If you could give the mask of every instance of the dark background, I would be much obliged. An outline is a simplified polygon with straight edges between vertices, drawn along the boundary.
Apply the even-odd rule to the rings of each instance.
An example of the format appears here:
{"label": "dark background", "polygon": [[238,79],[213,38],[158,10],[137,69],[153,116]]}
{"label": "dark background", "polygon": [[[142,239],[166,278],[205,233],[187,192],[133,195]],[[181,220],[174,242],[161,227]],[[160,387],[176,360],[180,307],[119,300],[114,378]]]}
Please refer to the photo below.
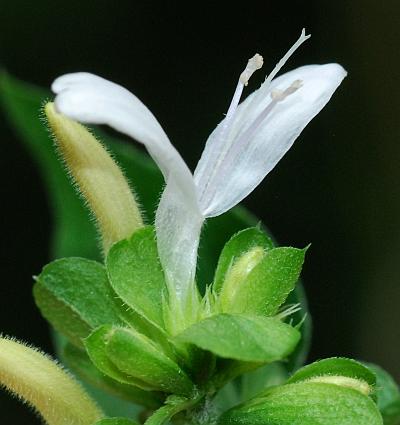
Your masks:
{"label": "dark background", "polygon": [[[48,87],[55,77],[66,72],[85,70],[100,74],[129,88],[155,113],[173,142],[193,169],[208,135],[226,110],[238,76],[247,59],[256,52],[263,54],[265,62],[264,74],[270,70],[297,38],[303,26],[313,36],[293,57],[285,70],[309,63],[339,62],[348,70],[349,75],[326,108],[306,129],[291,150],[257,190],[244,203],[267,224],[281,244],[302,247],[312,241],[303,274],[315,328],[310,360],[335,355],[347,356],[379,363],[400,380],[399,350],[400,254],[400,146],[399,142],[400,84],[399,78],[400,4],[398,0],[282,1],[213,2],[91,1],[1,1],[0,26],[0,60],[6,69],[18,77]],[[45,194],[33,163],[1,115],[1,207],[2,277],[0,285],[0,331],[52,352],[47,326],[34,306],[31,294],[32,277],[48,260],[48,243],[51,221]],[[17,401],[0,394],[1,419],[14,424],[36,423],[33,415]],[[262,71],[250,84],[247,94],[259,85],[263,77]]]}

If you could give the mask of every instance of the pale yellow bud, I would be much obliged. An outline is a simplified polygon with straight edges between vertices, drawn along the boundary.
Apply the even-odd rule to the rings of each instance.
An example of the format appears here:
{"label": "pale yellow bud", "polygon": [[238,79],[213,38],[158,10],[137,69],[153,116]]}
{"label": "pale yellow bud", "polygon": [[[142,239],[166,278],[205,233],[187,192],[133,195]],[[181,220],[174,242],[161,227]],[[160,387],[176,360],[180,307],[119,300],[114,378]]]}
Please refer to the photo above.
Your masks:
{"label": "pale yellow bud", "polygon": [[334,375],[324,375],[322,376],[314,377],[307,380],[307,382],[319,383],[332,384],[341,386],[353,389],[358,391],[365,395],[370,395],[372,391],[371,386],[366,382],[359,379],[344,376]]}
{"label": "pale yellow bud", "polygon": [[47,356],[32,348],[26,346],[16,341],[0,337],[0,384],[27,403],[34,407],[43,418],[47,425],[92,425],[104,416],[93,400],[73,378]]}
{"label": "pale yellow bud", "polygon": [[103,244],[104,252],[107,253],[112,244],[131,235],[134,231],[144,225],[138,205],[126,179],[120,169],[100,142],[82,125],[56,112],[53,103],[48,103],[45,107],[45,111],[50,128],[54,135],[60,153],[75,183],[96,218]]}
{"label": "pale yellow bud", "polygon": [[265,255],[265,250],[261,247],[254,247],[246,253],[241,256],[227,272],[219,298],[221,305],[223,311],[227,310],[234,302],[237,291],[246,280],[247,276],[262,259]]}

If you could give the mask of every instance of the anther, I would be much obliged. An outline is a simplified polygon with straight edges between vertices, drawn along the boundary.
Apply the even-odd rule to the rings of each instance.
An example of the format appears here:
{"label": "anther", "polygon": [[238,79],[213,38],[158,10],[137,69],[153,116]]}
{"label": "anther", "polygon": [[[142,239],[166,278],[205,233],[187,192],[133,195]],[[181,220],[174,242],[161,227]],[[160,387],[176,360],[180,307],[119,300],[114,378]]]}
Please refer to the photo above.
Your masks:
{"label": "anther", "polygon": [[248,82],[248,81],[254,72],[259,69],[263,66],[263,58],[260,54],[256,54],[250,59],[249,59],[245,69],[240,76],[239,80],[243,85],[247,86]]}
{"label": "anther", "polygon": [[[215,189],[213,192],[207,191],[208,187],[215,176],[216,171],[229,153],[229,152],[232,147],[232,141],[224,145],[222,144],[229,133],[237,110],[244,87],[248,84],[248,81],[254,72],[263,66],[263,58],[260,54],[256,54],[251,58],[249,59],[245,69],[240,76],[232,99],[224,120],[217,130],[216,136],[219,140],[223,147],[223,149],[219,154],[216,160],[214,170],[207,176],[206,181],[202,188],[199,196],[200,200],[203,204],[209,204],[215,194]],[[207,199],[204,199],[204,194],[207,193]]]}
{"label": "anther", "polygon": [[284,100],[287,97],[297,91],[303,84],[302,80],[295,80],[291,85],[284,90],[283,91],[278,89],[272,90],[271,92],[271,96],[272,100],[276,102],[280,102]]}

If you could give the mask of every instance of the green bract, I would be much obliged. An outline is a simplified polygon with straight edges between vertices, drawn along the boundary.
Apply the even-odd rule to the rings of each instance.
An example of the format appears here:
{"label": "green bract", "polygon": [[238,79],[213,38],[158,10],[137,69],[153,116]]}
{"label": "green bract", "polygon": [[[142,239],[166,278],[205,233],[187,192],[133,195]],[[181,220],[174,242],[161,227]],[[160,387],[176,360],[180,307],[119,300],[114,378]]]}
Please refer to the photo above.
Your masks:
{"label": "green bract", "polygon": [[216,293],[220,293],[227,275],[234,265],[246,254],[256,248],[260,248],[265,251],[274,247],[270,238],[262,230],[257,227],[242,230],[231,237],[231,238],[225,245],[220,255],[215,273],[213,288]]}
{"label": "green bract", "polygon": [[[215,356],[260,365],[286,358],[295,348],[300,338],[299,330],[277,318],[271,317],[262,309],[253,308],[249,299],[247,315],[219,313],[221,304],[219,298],[224,292],[224,278],[220,294],[207,292],[207,297],[211,297],[210,304],[204,304],[204,312],[199,314],[198,321],[176,336],[168,335],[163,323],[163,311],[165,299],[168,295],[162,270],[158,260],[152,225],[136,230],[130,239],[117,242],[110,250],[104,266],[94,261],[78,258],[69,258],[58,260],[45,267],[35,281],[35,299],[45,317],[78,348],[74,352],[71,347],[65,351],[71,363],[82,376],[82,362],[90,360],[110,381],[105,382],[88,369],[83,375],[93,383],[125,397],[129,385],[145,390],[188,395],[193,392],[194,386],[187,374],[200,379],[199,383],[204,383],[194,368],[213,370],[206,364],[216,362],[207,352],[212,352]],[[275,312],[284,301],[298,276],[305,252],[291,248],[270,248],[264,255],[261,264],[268,260],[268,267],[256,268],[241,282],[247,288],[247,278],[257,288],[257,283],[273,290],[273,295],[265,295],[262,301],[254,305],[272,306],[268,314]],[[249,244],[249,238],[243,239],[243,235],[255,235],[258,243],[269,240],[259,229],[253,228],[244,231],[230,241],[221,256],[220,266],[227,254],[238,259],[255,247]],[[286,263],[283,274],[278,273],[283,258]],[[134,399],[144,397],[142,392],[132,394]],[[236,367],[238,371],[248,369],[239,363]],[[254,281],[251,277],[255,270],[258,280]],[[84,358],[83,345],[89,356]],[[155,399],[149,396],[145,403]],[[292,275],[286,270],[293,270]]]}
{"label": "green bract", "polygon": [[210,351],[223,358],[235,359],[249,362],[264,363],[275,361],[284,358],[294,349],[300,338],[299,332],[292,327],[276,319],[272,318],[251,316],[249,317],[236,315],[222,314],[218,314],[195,324],[178,336],[176,339],[193,344],[203,349]]}
{"label": "green bract", "polygon": [[130,239],[121,241],[115,244],[111,249],[106,260],[106,265],[111,286],[124,303],[147,320],[160,328],[164,328],[163,311],[163,301],[166,297],[166,287],[163,272],[158,259],[156,242],[153,227],[148,226],[135,232]]}
{"label": "green bract", "polygon": [[[270,316],[276,314],[278,310],[294,287],[299,277],[304,259],[305,251],[293,248],[274,248],[265,252],[260,248],[254,248],[249,252],[250,256],[245,254],[231,267],[232,273],[228,272],[221,288],[220,295],[222,311],[239,314],[252,314],[264,316]],[[257,257],[255,265],[255,257]]]}
{"label": "green bract", "polygon": [[367,425],[383,425],[382,418],[376,405],[372,399],[356,390],[333,384],[301,382],[274,388],[267,392],[263,397],[257,398],[242,406],[233,409],[222,415],[218,423],[222,425],[238,424],[243,425]]}
{"label": "green bract", "polygon": [[183,370],[174,362],[163,353],[160,347],[156,346],[151,340],[135,331],[121,328],[111,328],[104,337],[105,341],[105,349],[107,357],[116,365],[118,369],[130,376],[140,379],[154,389],[170,393],[182,395],[189,395],[193,390],[193,384]]}
{"label": "green bract", "polygon": [[250,401],[225,413],[220,420],[219,424],[239,424],[280,425],[299,424],[311,425],[328,424],[341,425],[382,424],[382,418],[376,405],[371,397],[375,389],[376,381],[375,374],[367,367],[353,360],[344,358],[330,358],[313,363],[297,371],[284,385],[266,390]]}
{"label": "green bract", "polygon": [[63,334],[73,343],[77,345],[82,345],[82,339],[88,336],[92,330],[103,324],[121,324],[117,309],[112,301],[115,296],[110,287],[104,266],[94,261],[78,258],[67,258],[57,260],[45,267],[42,272],[36,279],[34,290],[35,300],[43,315],[57,330]]}
{"label": "green bract", "polygon": [[[108,369],[106,369],[106,365],[100,366],[98,369],[95,365],[96,361],[91,361],[86,352],[76,347],[71,344],[67,344],[63,353],[63,357],[68,367],[78,374],[81,379],[116,396],[128,401],[133,402],[151,409],[159,407],[163,400],[162,395],[154,392],[145,391],[141,389],[136,385],[132,385],[132,380],[127,383],[119,382],[119,375],[114,371],[114,376],[118,379],[113,379],[113,372],[108,373]],[[105,372],[103,374],[101,367],[103,367]],[[121,380],[127,379],[126,377],[122,377]]]}
{"label": "green bract", "polygon": [[85,341],[85,345],[89,358],[98,369],[105,375],[120,383],[125,384],[132,385],[145,390],[149,390],[153,389],[151,385],[138,378],[131,376],[129,376],[120,370],[118,368],[111,360],[107,354],[107,336],[112,330],[112,325],[105,325],[95,330]]}

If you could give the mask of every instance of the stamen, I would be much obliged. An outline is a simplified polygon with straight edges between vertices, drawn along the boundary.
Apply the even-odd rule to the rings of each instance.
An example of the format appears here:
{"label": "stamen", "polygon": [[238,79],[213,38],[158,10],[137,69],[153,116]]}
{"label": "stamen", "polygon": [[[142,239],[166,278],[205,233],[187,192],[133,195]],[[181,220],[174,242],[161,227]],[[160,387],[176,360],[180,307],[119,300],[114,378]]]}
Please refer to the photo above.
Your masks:
{"label": "stamen", "polygon": [[245,69],[240,76],[239,80],[246,86],[248,85],[248,81],[254,72],[259,69],[263,66],[263,58],[260,54],[256,54],[251,58],[250,58],[247,65]]}
{"label": "stamen", "polygon": [[271,97],[274,101],[279,102],[283,101],[284,99],[298,90],[303,85],[303,81],[301,80],[295,80],[290,86],[283,91],[278,89],[272,90],[271,93]]}
{"label": "stamen", "polygon": [[[292,84],[283,91],[279,90],[275,90],[271,92],[271,100],[268,105],[264,108],[245,131],[233,142],[229,146],[224,153],[223,160],[228,163],[236,160],[239,151],[244,143],[251,139],[268,116],[278,103],[284,100],[299,89],[302,85],[302,80],[295,80]],[[210,201],[213,196],[209,196]]]}
{"label": "stamen", "polygon": [[244,86],[247,85],[250,78],[254,72],[262,67],[263,63],[263,58],[260,54],[256,54],[250,59],[249,59],[245,69],[241,74],[233,97],[224,121],[223,127],[221,131],[220,137],[224,135],[226,130],[227,129],[240,101]]}
{"label": "stamen", "polygon": [[[270,94],[272,99],[251,124],[236,140],[232,140],[224,145],[224,141],[231,130],[235,115],[242,93],[244,86],[248,84],[248,80],[256,70],[261,68],[263,64],[263,59],[258,53],[249,60],[245,69],[240,76],[234,95],[224,121],[218,130],[216,136],[218,140],[217,144],[222,148],[215,163],[212,172],[206,177],[206,182],[202,187],[199,197],[200,203],[204,205],[210,205],[217,189],[210,190],[209,186],[219,171],[221,164],[228,163],[236,158],[237,153],[240,149],[242,144],[251,138],[276,105],[301,87],[303,81],[299,80],[294,81],[290,86],[283,91],[274,90]],[[246,108],[250,109],[253,104],[257,103],[267,95],[270,84],[273,79],[300,45],[312,35],[305,35],[304,27],[299,38],[278,63],[268,76],[265,82],[256,95],[252,98]]]}
{"label": "stamen", "polygon": [[[233,142],[233,139],[230,144],[223,146],[223,140],[227,137],[232,126],[234,116],[240,101],[244,86],[247,85],[250,78],[254,72],[262,67],[263,63],[263,58],[260,54],[256,54],[251,58],[249,59],[245,69],[240,76],[232,99],[224,120],[219,128],[218,128],[216,136],[219,144],[222,144],[223,148],[219,155],[214,168],[211,174],[205,178],[207,180],[199,194],[200,202],[205,202],[203,198],[211,182],[230,149]],[[207,197],[211,200],[214,195],[213,193]]]}

